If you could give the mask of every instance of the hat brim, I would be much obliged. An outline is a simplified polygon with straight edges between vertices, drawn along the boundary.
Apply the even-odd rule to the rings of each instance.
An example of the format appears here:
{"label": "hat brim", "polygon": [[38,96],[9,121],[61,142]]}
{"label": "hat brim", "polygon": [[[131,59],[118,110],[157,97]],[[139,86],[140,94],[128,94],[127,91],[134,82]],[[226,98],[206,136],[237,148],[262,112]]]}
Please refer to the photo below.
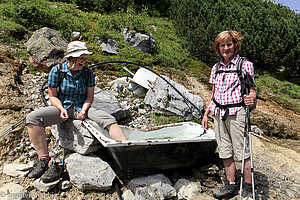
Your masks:
{"label": "hat brim", "polygon": [[86,50],[82,50],[80,51],[72,52],[66,55],[65,57],[67,58],[72,57],[77,58],[84,54],[85,54],[89,55],[93,53]]}

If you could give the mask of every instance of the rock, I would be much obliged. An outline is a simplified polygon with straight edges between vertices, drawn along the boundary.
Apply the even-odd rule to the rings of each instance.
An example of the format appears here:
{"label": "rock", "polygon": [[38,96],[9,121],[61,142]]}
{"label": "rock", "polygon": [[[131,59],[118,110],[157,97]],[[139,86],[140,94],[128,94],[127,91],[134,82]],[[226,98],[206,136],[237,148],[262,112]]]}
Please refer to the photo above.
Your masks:
{"label": "rock", "polygon": [[173,188],[171,183],[169,179],[165,176],[162,174],[155,174],[157,175],[152,175],[144,177],[140,177],[133,179],[128,183],[127,187],[136,194],[135,195],[135,196],[141,199],[164,199],[171,198],[175,196],[176,196],[176,192],[175,188]]}
{"label": "rock", "polygon": [[65,191],[66,190],[70,188],[71,188],[71,182],[67,180],[63,181],[60,183],[60,186],[61,190]]}
{"label": "rock", "polygon": [[55,137],[58,144],[64,148],[69,150],[75,152],[85,155],[89,153],[94,152],[100,149],[102,147],[99,143],[89,131],[82,125],[82,121],[80,120],[72,120],[70,119],[60,124],[52,126],[52,133],[54,137]]}
{"label": "rock", "polygon": [[264,134],[262,130],[260,130],[256,125],[252,125],[250,126],[251,128],[251,132],[253,132],[261,136]]}
{"label": "rock", "polygon": [[50,152],[49,153],[49,157],[53,157],[56,158],[63,152],[61,150],[55,149]]}
{"label": "rock", "polygon": [[[182,116],[189,120],[193,118],[201,118],[201,114],[188,102],[171,87],[168,83],[160,78],[156,78],[151,89],[149,89],[144,100],[146,104],[150,105],[155,111],[161,114],[170,115],[175,115]],[[176,88],[200,110],[202,110],[204,105],[201,97],[193,94],[183,86],[171,80],[169,82]]]}
{"label": "rock", "polygon": [[80,41],[82,37],[81,33],[79,32],[74,31],[73,33],[72,31],[72,41],[79,40]]}
{"label": "rock", "polygon": [[57,180],[49,183],[45,183],[39,178],[32,182],[32,185],[37,189],[42,192],[48,192],[56,186],[62,179]]}
{"label": "rock", "polygon": [[109,83],[109,84],[113,90],[114,90],[118,93],[123,92],[123,90],[126,86],[127,88],[129,84],[129,81],[127,77],[122,77],[117,79],[116,79],[110,82]]}
{"label": "rock", "polygon": [[135,196],[131,190],[127,190],[122,194],[122,198],[125,200],[135,200],[136,199]]}
{"label": "rock", "polygon": [[135,198],[139,200],[149,200],[147,199],[156,200],[162,200],[166,198],[162,197],[161,196],[161,195],[158,189],[158,188],[150,186],[145,186],[147,187],[140,187],[136,188],[135,194]]}
{"label": "rock", "polygon": [[201,187],[200,183],[192,182],[186,179],[180,179],[175,183],[174,188],[175,188],[177,192],[177,196],[179,200],[181,199],[190,200],[194,200],[194,197],[200,194],[201,192]]}
{"label": "rock", "polygon": [[193,196],[193,200],[214,200],[216,199],[212,196],[210,196],[204,193],[200,193],[202,194],[199,194],[195,196]]}
{"label": "rock", "polygon": [[102,52],[105,52],[111,54],[117,55],[119,53],[117,52],[118,46],[117,41],[109,38],[107,39],[102,39],[98,41],[100,43],[100,47],[102,47]]}
{"label": "rock", "polygon": [[67,48],[68,43],[63,37],[63,36],[56,31],[52,29],[45,27],[34,32],[30,39],[27,41],[25,45],[30,56],[31,60],[31,61],[35,66],[38,69],[48,72],[52,69],[51,68],[60,62],[62,62],[64,58],[64,54]]}
{"label": "rock", "polygon": [[75,185],[78,189],[82,191],[89,190],[98,190],[105,191],[111,188],[113,180],[114,180],[116,175],[109,165],[109,164],[103,161],[99,157],[91,156],[84,156],[77,153],[72,154],[67,156],[66,161],[65,159],[66,167],[67,171],[69,175],[71,183]]}
{"label": "rock", "polygon": [[2,186],[1,186],[0,190],[0,194],[1,200],[27,200],[31,199],[29,194],[21,185],[13,183],[8,183]]}
{"label": "rock", "polygon": [[136,33],[136,32],[131,30],[130,32],[128,28],[124,28],[123,31],[124,39],[130,46],[135,47],[143,52],[151,52],[154,50],[155,46],[155,41],[154,37],[151,33],[147,35],[148,34]]}
{"label": "rock", "polygon": [[27,164],[17,164],[11,163],[13,164],[8,164],[4,165],[3,169],[3,173],[9,176],[16,177],[22,177],[26,176],[33,167],[33,163]]}
{"label": "rock", "polygon": [[124,108],[121,108],[118,101],[114,95],[111,93],[100,89],[96,92],[95,93],[94,100],[92,106],[93,107],[97,109],[102,110],[110,114],[115,117],[117,121],[118,121],[129,116],[130,115],[130,111],[128,107]]}

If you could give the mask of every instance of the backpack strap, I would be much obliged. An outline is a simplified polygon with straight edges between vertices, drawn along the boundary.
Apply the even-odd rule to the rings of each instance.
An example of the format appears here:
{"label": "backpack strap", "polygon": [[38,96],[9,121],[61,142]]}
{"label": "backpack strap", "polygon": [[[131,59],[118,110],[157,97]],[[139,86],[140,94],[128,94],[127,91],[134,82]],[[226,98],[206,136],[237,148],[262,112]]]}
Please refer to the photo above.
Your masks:
{"label": "backpack strap", "polygon": [[221,63],[220,65],[220,61],[216,64],[216,68],[215,77],[213,78],[217,78],[216,77],[220,70],[219,70]]}
{"label": "backpack strap", "polygon": [[63,80],[65,76],[65,72],[62,72],[63,67],[62,63],[59,63],[58,72],[58,76],[59,78],[58,81],[59,86]]}
{"label": "backpack strap", "polygon": [[61,63],[59,63],[58,70],[58,89],[57,87],[58,96],[59,96],[62,90],[61,89],[61,83],[65,77],[66,72],[64,72],[62,71],[63,67],[63,64]]}
{"label": "backpack strap", "polygon": [[87,88],[88,82],[90,73],[89,75],[89,68],[85,66],[83,67],[84,69],[84,77],[86,86]]}

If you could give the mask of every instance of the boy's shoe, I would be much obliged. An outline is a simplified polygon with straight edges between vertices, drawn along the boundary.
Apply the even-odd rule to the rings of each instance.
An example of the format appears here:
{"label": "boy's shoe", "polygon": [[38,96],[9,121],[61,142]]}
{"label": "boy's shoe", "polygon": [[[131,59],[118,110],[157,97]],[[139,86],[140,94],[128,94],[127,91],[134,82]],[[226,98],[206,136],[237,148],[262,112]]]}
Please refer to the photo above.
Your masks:
{"label": "boy's shoe", "polygon": [[47,171],[41,176],[41,180],[45,183],[49,183],[55,181],[59,179],[64,169],[64,167],[63,163],[59,161],[60,162],[52,161],[50,164],[50,165]]}
{"label": "boy's shoe", "polygon": [[243,187],[242,196],[244,200],[246,198],[248,200],[253,199],[252,186],[252,184],[250,183],[245,182],[243,183]]}
{"label": "boy's shoe", "polygon": [[43,159],[39,159],[37,166],[29,173],[27,177],[32,178],[37,178],[41,177],[48,168],[48,162],[50,161]]}
{"label": "boy's shoe", "polygon": [[226,180],[225,185],[225,186],[219,189],[215,189],[213,192],[213,194],[214,198],[219,199],[225,198],[226,197],[230,198],[236,195],[237,193],[237,185],[235,184],[230,184],[228,180]]}

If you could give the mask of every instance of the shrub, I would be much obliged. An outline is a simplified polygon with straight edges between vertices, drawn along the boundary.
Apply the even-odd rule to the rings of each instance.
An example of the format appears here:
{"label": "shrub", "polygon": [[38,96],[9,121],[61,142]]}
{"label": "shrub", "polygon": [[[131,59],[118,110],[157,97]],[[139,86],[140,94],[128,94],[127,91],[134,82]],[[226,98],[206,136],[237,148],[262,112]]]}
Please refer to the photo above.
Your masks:
{"label": "shrub", "polygon": [[26,33],[26,28],[9,19],[4,17],[0,17],[1,24],[0,25],[0,38],[1,42],[5,43],[9,43],[15,40],[15,38],[19,40],[23,38]]}
{"label": "shrub", "polygon": [[133,7],[134,3],[133,0],[61,0],[61,2],[68,3],[70,3],[78,5],[81,10],[86,11],[94,11],[102,13],[107,12],[115,12],[117,11],[126,9],[128,7]]}
{"label": "shrub", "polygon": [[170,9],[171,15],[180,36],[184,38],[186,46],[194,57],[195,56],[212,65],[218,59],[212,47],[213,40],[219,32],[230,29],[240,31],[244,36],[244,40],[242,44],[241,54],[247,57],[254,63],[256,67],[268,70],[281,70],[283,65],[287,71],[298,75],[300,71],[299,61],[300,50],[299,43],[299,15],[284,6],[274,4],[268,1],[256,0],[229,0],[225,1],[221,0],[172,0]]}
{"label": "shrub", "polygon": [[34,1],[18,0],[10,0],[8,4],[3,4],[1,7],[1,14],[15,21],[16,23],[21,25],[29,29],[34,30],[39,29],[39,28],[51,25],[51,21],[53,20],[52,15],[52,11],[49,6],[45,1],[39,0]]}
{"label": "shrub", "polygon": [[58,1],[71,4],[75,4],[78,5],[81,10],[86,11],[94,11],[100,13],[112,13],[123,10],[127,11],[127,8],[133,8],[138,11],[141,10],[146,7],[148,8],[148,14],[152,16],[167,16],[168,14],[168,9],[170,5],[170,0],[51,0],[54,1]]}
{"label": "shrub", "polygon": [[11,25],[16,24],[27,29],[27,30],[34,31],[44,27],[48,27],[58,31],[66,38],[70,40],[71,34],[74,31],[85,32],[88,28],[88,22],[86,18],[86,14],[77,9],[71,4],[67,4],[52,6],[49,2],[42,0],[31,1],[23,0],[8,0],[6,3],[0,4],[0,15],[10,20]]}

